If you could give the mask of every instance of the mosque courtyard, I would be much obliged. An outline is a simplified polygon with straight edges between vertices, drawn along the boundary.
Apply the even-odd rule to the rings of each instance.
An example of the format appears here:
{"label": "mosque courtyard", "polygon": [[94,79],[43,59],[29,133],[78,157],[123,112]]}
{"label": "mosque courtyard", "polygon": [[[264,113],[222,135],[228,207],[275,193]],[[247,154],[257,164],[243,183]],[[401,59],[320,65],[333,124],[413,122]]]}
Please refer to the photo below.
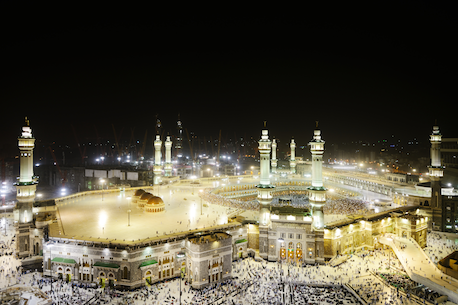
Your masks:
{"label": "mosque courtyard", "polygon": [[[423,303],[422,299],[416,296],[399,292],[380,276],[388,273],[398,278],[405,272],[400,262],[390,250],[358,251],[338,266],[328,265],[314,265],[298,266],[294,264],[261,261],[246,259],[233,262],[232,269],[232,279],[208,289],[194,291],[183,279],[181,286],[182,304],[329,304],[333,305],[362,304],[414,304]],[[133,191],[117,192],[104,192],[102,200],[102,194],[77,197],[58,202],[59,212],[66,236],[71,235],[77,238],[130,240],[152,237],[227,223],[229,214],[235,210],[230,208],[203,201],[201,214],[201,201],[198,190],[220,186],[220,181],[195,184],[187,183],[157,187],[145,190],[162,197],[167,211],[155,214],[146,213],[131,202]],[[6,217],[7,234],[2,234],[2,241],[12,252],[2,251],[2,271],[0,275],[0,287],[24,285],[38,287],[58,304],[95,303],[120,304],[179,304],[180,288],[180,279],[171,279],[131,291],[120,291],[104,288],[93,284],[88,287],[62,281],[54,281],[52,293],[49,277],[44,277],[38,272],[23,274],[20,269],[21,261],[14,256],[15,248],[13,218],[11,214]],[[436,234],[428,239],[428,246],[425,252],[436,261],[456,249],[453,242]],[[367,201],[386,200],[386,196],[360,190],[360,198]],[[345,215],[326,214],[325,223],[345,218]],[[255,220],[258,214],[253,211],[245,211],[239,215]],[[127,212],[131,210],[129,227]],[[435,304],[425,299],[424,304]],[[245,179],[248,184],[256,180]],[[378,207],[383,210],[393,207]]]}
{"label": "mosque courtyard", "polygon": [[[153,187],[145,187],[144,190],[162,198],[165,205],[165,211],[157,213],[146,213],[134,203],[131,202],[134,191],[130,190],[114,192],[106,191],[92,195],[80,196],[58,201],[57,204],[63,229],[62,235],[70,236],[75,239],[92,240],[99,240],[134,241],[162,236],[170,234],[205,228],[228,223],[228,215],[236,209],[206,202],[199,197],[199,191],[223,185],[238,185],[239,182],[204,181],[197,184],[188,183],[172,184]],[[370,202],[381,199],[388,200],[388,196],[357,189],[350,186],[345,186],[348,190],[361,192],[360,198]],[[258,212],[246,210],[238,212],[240,216],[250,220],[258,220]],[[346,218],[344,214],[325,214],[325,223],[327,223]],[[255,183],[257,179],[245,178],[242,183]],[[394,207],[377,207],[375,212]],[[329,183],[330,188],[335,184]]]}

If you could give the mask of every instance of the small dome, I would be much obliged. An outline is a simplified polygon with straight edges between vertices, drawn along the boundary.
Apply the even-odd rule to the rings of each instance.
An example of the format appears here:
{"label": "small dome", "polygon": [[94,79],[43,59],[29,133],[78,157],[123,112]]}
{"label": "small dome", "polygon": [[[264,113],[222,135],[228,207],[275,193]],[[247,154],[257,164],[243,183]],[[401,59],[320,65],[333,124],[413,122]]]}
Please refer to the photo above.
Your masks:
{"label": "small dome", "polygon": [[147,200],[152,197],[155,196],[150,193],[146,192],[145,192],[141,195],[140,200]]}
{"label": "small dome", "polygon": [[135,191],[134,196],[140,196],[144,193],[146,192],[142,189],[139,189]]}
{"label": "small dome", "polygon": [[160,197],[154,196],[149,199],[148,198],[147,204],[150,205],[156,205],[163,204],[163,200]]}

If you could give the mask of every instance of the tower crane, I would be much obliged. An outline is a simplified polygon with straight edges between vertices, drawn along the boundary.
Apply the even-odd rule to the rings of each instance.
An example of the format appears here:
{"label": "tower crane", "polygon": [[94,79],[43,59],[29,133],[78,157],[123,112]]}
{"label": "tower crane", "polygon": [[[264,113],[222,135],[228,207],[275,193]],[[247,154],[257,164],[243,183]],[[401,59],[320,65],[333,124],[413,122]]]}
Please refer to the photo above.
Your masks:
{"label": "tower crane", "polygon": [[56,166],[61,177],[62,185],[62,187],[64,187],[67,180],[66,177],[66,171],[62,172],[62,170],[60,168],[55,155],[52,148],[50,146],[48,147],[50,151],[54,161],[54,163]]}

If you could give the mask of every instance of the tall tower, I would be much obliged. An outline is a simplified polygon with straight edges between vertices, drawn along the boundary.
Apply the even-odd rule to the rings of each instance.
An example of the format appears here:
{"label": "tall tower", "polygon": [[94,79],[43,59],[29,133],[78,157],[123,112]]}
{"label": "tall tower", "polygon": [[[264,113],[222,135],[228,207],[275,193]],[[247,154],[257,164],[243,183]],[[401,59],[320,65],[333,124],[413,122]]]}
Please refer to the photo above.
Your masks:
{"label": "tall tower", "polygon": [[268,256],[268,227],[270,220],[270,213],[269,209],[272,198],[272,193],[275,187],[276,186],[270,184],[270,160],[271,142],[268,137],[268,129],[263,129],[258,148],[260,153],[260,182],[257,186],[258,192],[257,200],[260,202],[259,227],[259,255],[266,260]]}
{"label": "tall tower", "polygon": [[[430,136],[431,148],[430,155],[431,153],[431,164],[429,167],[429,174],[431,182],[431,207],[436,208],[442,208],[441,186],[441,182],[443,175],[443,167],[441,164],[441,155],[440,151],[442,134],[441,136],[438,126],[433,126],[433,131]],[[434,219],[433,221],[439,224]]]}
{"label": "tall tower", "polygon": [[[16,253],[20,258],[25,257],[31,254],[34,249],[36,254],[38,252],[37,248],[33,248],[34,243],[32,241],[30,230],[34,225],[33,222],[33,212],[32,210],[35,197],[37,183],[37,179],[34,175],[33,170],[33,152],[35,139],[32,136],[32,131],[29,125],[29,121],[25,117],[25,126],[22,127],[22,133],[20,137],[18,137],[18,145],[20,152],[20,173],[16,184],[17,194],[17,203],[14,212],[14,217],[18,222],[18,226],[16,229],[16,236],[17,240],[16,247]],[[38,232],[34,231],[34,236],[36,236]]]}
{"label": "tall tower", "polygon": [[291,150],[290,166],[290,170],[292,174],[295,174],[296,172],[296,165],[295,154],[296,142],[295,144],[294,139],[292,139],[291,142],[290,146]]}
{"label": "tall tower", "polygon": [[183,130],[182,123],[180,119],[180,114],[178,114],[177,127],[177,133],[175,141],[175,146],[174,146],[177,157],[179,156],[182,148]]}
{"label": "tall tower", "polygon": [[18,139],[18,145],[20,152],[20,173],[18,181],[16,184],[17,194],[17,201],[16,209],[18,212],[18,222],[21,224],[31,223],[33,220],[32,207],[35,197],[37,180],[34,176],[33,169],[33,152],[35,139],[32,136],[32,130],[29,125],[29,121],[25,117],[25,125],[22,129],[22,134]]}
{"label": "tall tower", "polygon": [[276,173],[277,167],[276,151],[277,147],[276,139],[274,138],[272,142],[272,157],[271,161],[272,173]]}
{"label": "tall tower", "polygon": [[170,140],[170,136],[167,136],[165,143],[165,163],[164,168],[165,172],[165,176],[168,177],[172,175],[172,170],[171,153],[172,141]]}
{"label": "tall tower", "polygon": [[156,135],[156,139],[154,142],[155,152],[154,169],[153,167],[154,179],[154,184],[158,184],[160,182],[161,178],[162,171],[161,160],[161,150],[162,142],[160,139],[160,135]]}
{"label": "tall tower", "polygon": [[312,185],[308,188],[310,192],[309,199],[312,208],[313,220],[313,224],[316,229],[322,229],[324,225],[324,216],[322,208],[326,201],[326,189],[323,185],[322,174],[322,162],[324,150],[324,146],[325,142],[321,138],[321,133],[318,127],[318,121],[315,128],[313,139],[309,143],[310,148],[312,156]]}

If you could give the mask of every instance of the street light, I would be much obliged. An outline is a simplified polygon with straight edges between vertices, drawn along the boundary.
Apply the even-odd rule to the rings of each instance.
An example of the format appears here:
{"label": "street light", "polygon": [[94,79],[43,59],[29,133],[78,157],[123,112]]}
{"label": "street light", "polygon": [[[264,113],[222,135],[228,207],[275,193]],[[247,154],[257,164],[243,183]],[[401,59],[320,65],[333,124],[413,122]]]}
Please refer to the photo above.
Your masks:
{"label": "street light", "polygon": [[99,181],[102,186],[102,202],[104,200],[103,191],[103,183],[106,181],[104,179],[100,179]]}
{"label": "street light", "polygon": [[[179,304],[181,305],[181,296],[182,292],[181,289],[181,285],[183,274],[183,270],[180,265],[180,287],[179,300]],[[185,257],[185,253],[181,251],[179,252],[178,252],[176,256],[177,258],[181,258]]]}
{"label": "street light", "polygon": [[[283,303],[285,303],[285,283],[284,285],[282,274],[283,270],[281,267],[280,276],[280,280],[283,288],[283,292],[282,296],[283,300]],[[283,243],[285,241],[284,238],[281,237],[277,239],[278,242]],[[281,265],[281,257],[280,259],[280,267]]]}
{"label": "street light", "polygon": [[201,217],[203,214],[203,207],[202,196],[203,190],[201,189],[198,191],[200,192],[201,206]]}
{"label": "street light", "polygon": [[52,293],[52,288],[53,276],[52,259],[52,250],[51,250],[53,246],[54,245],[49,242],[47,244],[48,249],[49,247],[50,257],[50,261],[51,265],[50,268],[51,272],[50,270],[51,282],[51,291]]}
{"label": "street light", "polygon": [[127,197],[126,199],[128,200],[128,211],[127,209],[128,217],[128,226],[130,226],[130,218],[131,208],[130,210],[131,197]]}

